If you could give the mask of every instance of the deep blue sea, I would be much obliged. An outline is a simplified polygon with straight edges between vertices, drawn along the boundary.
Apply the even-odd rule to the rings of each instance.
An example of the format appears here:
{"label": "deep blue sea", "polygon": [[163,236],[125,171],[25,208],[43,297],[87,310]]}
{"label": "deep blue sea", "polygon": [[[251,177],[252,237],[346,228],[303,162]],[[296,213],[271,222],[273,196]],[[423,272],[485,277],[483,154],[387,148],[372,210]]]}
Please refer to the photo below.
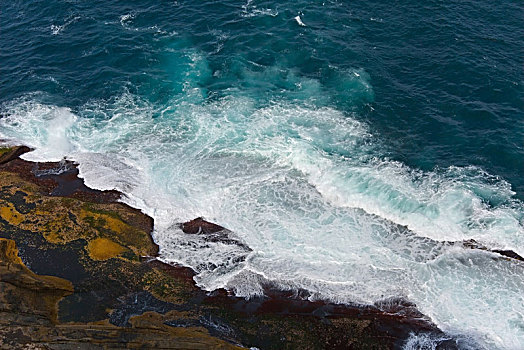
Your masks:
{"label": "deep blue sea", "polygon": [[[284,289],[309,291],[309,298],[376,306],[398,296],[410,300],[464,349],[524,349],[524,264],[500,259],[495,254],[444,243],[473,239],[489,248],[510,249],[524,256],[524,4],[520,1],[341,1],[329,0],[263,1],[256,0],[190,1],[2,1],[0,11],[0,139],[12,143],[23,143],[36,148],[24,158],[34,160],[75,159],[87,184],[100,189],[116,188],[126,194],[124,201],[143,210],[155,219],[155,239],[160,246],[162,259],[193,267],[198,285],[205,289],[228,288],[240,296],[259,295],[267,283]],[[183,233],[176,224],[200,216],[229,228],[254,251],[247,252],[236,246],[205,242]],[[435,347],[440,340],[414,336],[405,348]]]}

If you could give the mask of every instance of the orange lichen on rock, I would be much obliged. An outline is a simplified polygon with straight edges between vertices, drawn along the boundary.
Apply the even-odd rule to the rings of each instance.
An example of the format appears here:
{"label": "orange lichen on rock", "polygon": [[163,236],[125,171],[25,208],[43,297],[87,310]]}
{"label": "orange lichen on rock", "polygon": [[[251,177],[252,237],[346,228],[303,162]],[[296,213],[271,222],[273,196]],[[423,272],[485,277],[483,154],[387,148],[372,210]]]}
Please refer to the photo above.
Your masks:
{"label": "orange lichen on rock", "polygon": [[125,251],[125,248],[118,244],[106,238],[98,238],[89,242],[87,247],[90,257],[94,260],[105,260],[116,257]]}
{"label": "orange lichen on rock", "polygon": [[13,208],[13,206],[9,204],[10,205],[0,207],[0,217],[8,222],[13,225],[19,225],[23,220],[24,219],[22,214],[21,214]]}
{"label": "orange lichen on rock", "polygon": [[18,250],[14,241],[2,238],[0,238],[0,261],[9,264],[11,263],[23,265],[22,261],[18,255]]}

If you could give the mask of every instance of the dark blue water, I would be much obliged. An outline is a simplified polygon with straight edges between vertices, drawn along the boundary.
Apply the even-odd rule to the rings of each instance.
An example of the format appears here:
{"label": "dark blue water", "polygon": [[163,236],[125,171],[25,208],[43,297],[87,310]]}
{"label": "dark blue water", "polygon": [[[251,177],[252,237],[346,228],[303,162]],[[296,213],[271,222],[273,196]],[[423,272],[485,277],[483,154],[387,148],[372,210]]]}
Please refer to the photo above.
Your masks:
{"label": "dark blue water", "polygon": [[[151,213],[159,227],[158,242],[165,242],[164,257],[194,267],[200,262],[169,250],[170,220],[202,215],[228,225],[254,248],[252,266],[230,267],[224,271],[202,271],[199,282],[203,288],[230,287],[240,295],[256,293],[256,289],[243,292],[231,274],[246,270],[284,281],[288,287],[309,288],[321,298],[370,303],[385,295],[405,294],[450,333],[467,334],[492,346],[509,348],[524,346],[524,313],[518,291],[523,279],[508,287],[514,270],[468,270],[481,293],[440,313],[432,295],[447,282],[458,289],[449,298],[460,301],[461,282],[461,268],[449,261],[440,277],[404,264],[405,257],[375,228],[364,238],[351,236],[361,231],[363,217],[379,226],[369,215],[410,227],[419,236],[442,240],[476,239],[490,246],[522,250],[524,215],[524,5],[520,1],[462,1],[390,2],[364,1],[133,1],[62,1],[2,2],[0,14],[0,137],[36,146],[35,159],[70,157],[101,168],[84,174],[93,186],[115,188],[130,194],[134,204]],[[319,246],[330,240],[339,243],[325,246],[324,257],[305,254],[296,267],[327,259],[345,261],[355,250],[337,252],[340,245],[369,237],[373,249],[384,245],[407,275],[400,279],[375,275],[361,284],[395,284],[434,278],[435,286],[423,291],[408,285],[402,291],[392,288],[375,293],[355,288],[354,295],[313,281],[345,283],[357,277],[331,266],[302,271],[309,282],[291,282],[293,278],[269,276],[269,270],[279,270],[278,259],[293,254],[292,246]],[[496,318],[505,297],[514,312],[497,330],[479,321],[472,304]],[[482,279],[506,280],[499,286],[504,298],[483,304]],[[271,242],[281,242],[267,264],[258,262]],[[355,248],[362,261],[379,259],[365,247]],[[327,232],[322,242],[309,241],[309,230]],[[355,227],[346,237],[334,234],[347,225]],[[252,223],[259,225],[260,237],[250,235]],[[290,222],[305,222],[291,228]]]}
{"label": "dark blue water", "polygon": [[[108,99],[126,88],[155,102],[169,99],[176,77],[165,71],[159,64],[164,58],[158,51],[170,45],[175,32],[187,42],[176,45],[199,48],[209,60],[212,71],[222,70],[224,75],[198,82],[208,89],[208,97],[212,98],[231,86],[242,87],[253,82],[239,81],[238,71],[250,61],[266,66],[277,64],[302,76],[318,78],[332,93],[329,103],[344,109],[353,107],[353,91],[336,81],[336,73],[329,65],[335,65],[341,69],[362,68],[368,73],[375,93],[375,101],[363,107],[359,117],[369,122],[390,147],[391,157],[423,169],[474,164],[508,180],[520,199],[524,198],[524,94],[523,84],[524,38],[523,4],[515,0],[494,5],[489,1],[405,3],[387,3],[372,1],[345,2],[341,1],[276,3],[269,1],[252,2],[248,5],[242,1],[202,2],[121,2],[39,1],[3,3],[1,12],[2,38],[0,45],[2,102],[33,92],[46,92],[45,98],[73,108],[95,98]],[[279,82],[254,82],[270,94],[280,89]],[[298,31],[293,17],[301,12],[308,27]],[[120,25],[122,15],[130,14],[129,31]],[[276,16],[257,16],[256,11],[271,9]],[[227,33],[227,39],[218,39],[215,30]],[[247,16],[239,17],[244,8]],[[58,83],[48,81],[52,76]]]}

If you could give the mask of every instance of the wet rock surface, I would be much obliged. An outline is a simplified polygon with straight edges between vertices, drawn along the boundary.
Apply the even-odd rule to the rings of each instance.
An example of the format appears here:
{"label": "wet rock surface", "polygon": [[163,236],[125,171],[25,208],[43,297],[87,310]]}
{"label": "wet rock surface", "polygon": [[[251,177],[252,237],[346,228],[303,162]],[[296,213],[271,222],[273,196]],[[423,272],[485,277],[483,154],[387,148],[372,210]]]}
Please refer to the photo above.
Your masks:
{"label": "wet rock surface", "polygon": [[[376,237],[381,240],[387,246],[398,254],[408,259],[420,262],[424,262],[432,260],[441,255],[452,247],[459,247],[464,249],[479,250],[485,251],[493,253],[493,259],[505,259],[516,263],[524,261],[524,258],[512,250],[504,250],[491,248],[473,239],[457,241],[441,241],[418,235],[406,226],[400,225],[396,225],[390,221],[392,231],[384,231]],[[406,249],[407,245],[411,249]]]}
{"label": "wet rock surface", "polygon": [[491,249],[483,245],[472,239],[468,240],[466,240],[460,243],[466,248],[483,250],[498,254],[503,257],[520,261],[524,261],[524,257],[521,256],[515,252],[511,250],[507,250]]}
{"label": "wet rock surface", "polygon": [[232,232],[223,227],[213,223],[207,221],[202,218],[197,218],[190,221],[181,224],[180,226],[183,232],[187,234],[191,234],[198,235],[202,236],[206,242],[218,242],[229,245],[235,245],[239,247],[246,252],[252,251],[248,246],[238,239],[232,237]]}
{"label": "wet rock surface", "polygon": [[[416,306],[404,301],[391,301],[387,308],[382,305],[363,307],[306,301],[300,293],[279,291],[268,286],[265,297],[248,300],[234,297],[224,290],[207,293],[194,286],[193,271],[188,268],[168,265],[156,260],[159,248],[152,240],[153,220],[139,211],[117,201],[121,195],[115,191],[97,191],[86,187],[73,163],[65,161],[54,163],[30,163],[16,157],[29,149],[11,148],[0,153],[0,348],[66,349],[147,348],[184,349],[221,349],[238,348],[238,344],[261,349],[383,349],[400,348],[411,334],[425,333],[442,335],[438,328],[416,310]],[[202,235],[205,239],[247,247],[222,227],[199,218],[180,225],[186,234]],[[439,348],[454,349],[454,341],[443,341]]]}

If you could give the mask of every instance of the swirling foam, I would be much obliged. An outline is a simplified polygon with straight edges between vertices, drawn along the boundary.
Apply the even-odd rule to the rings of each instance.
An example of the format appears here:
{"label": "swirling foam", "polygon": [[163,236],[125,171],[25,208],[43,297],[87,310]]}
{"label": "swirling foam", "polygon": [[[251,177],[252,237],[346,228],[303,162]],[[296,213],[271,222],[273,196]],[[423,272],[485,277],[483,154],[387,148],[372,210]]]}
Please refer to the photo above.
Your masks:
{"label": "swirling foam", "polygon": [[[181,93],[167,106],[155,106],[127,93],[111,101],[92,101],[73,114],[69,109],[37,103],[30,98],[4,106],[0,137],[19,140],[37,149],[24,157],[34,160],[69,158],[80,161],[80,172],[89,186],[104,189],[115,188],[127,194],[125,201],[142,209],[155,219],[155,240],[160,244],[162,259],[191,266],[197,272],[196,281],[203,289],[228,288],[243,296],[260,294],[264,285],[270,283],[286,289],[307,289],[311,299],[328,299],[332,301],[371,304],[391,296],[403,296],[415,302],[420,310],[451,334],[467,334],[489,347],[519,348],[524,345],[524,309],[522,264],[497,258],[495,254],[442,244],[443,240],[457,241],[472,238],[491,246],[514,250],[523,255],[522,203],[515,200],[509,184],[474,167],[440,169],[430,172],[421,172],[381,156],[381,145],[361,122],[352,116],[328,107],[316,107],[304,102],[276,102],[261,106],[252,98],[240,95],[224,97],[213,102],[203,102],[197,85],[181,87]],[[254,250],[248,254],[237,246],[203,242],[197,237],[183,234],[176,224],[201,215],[229,228]]]}

